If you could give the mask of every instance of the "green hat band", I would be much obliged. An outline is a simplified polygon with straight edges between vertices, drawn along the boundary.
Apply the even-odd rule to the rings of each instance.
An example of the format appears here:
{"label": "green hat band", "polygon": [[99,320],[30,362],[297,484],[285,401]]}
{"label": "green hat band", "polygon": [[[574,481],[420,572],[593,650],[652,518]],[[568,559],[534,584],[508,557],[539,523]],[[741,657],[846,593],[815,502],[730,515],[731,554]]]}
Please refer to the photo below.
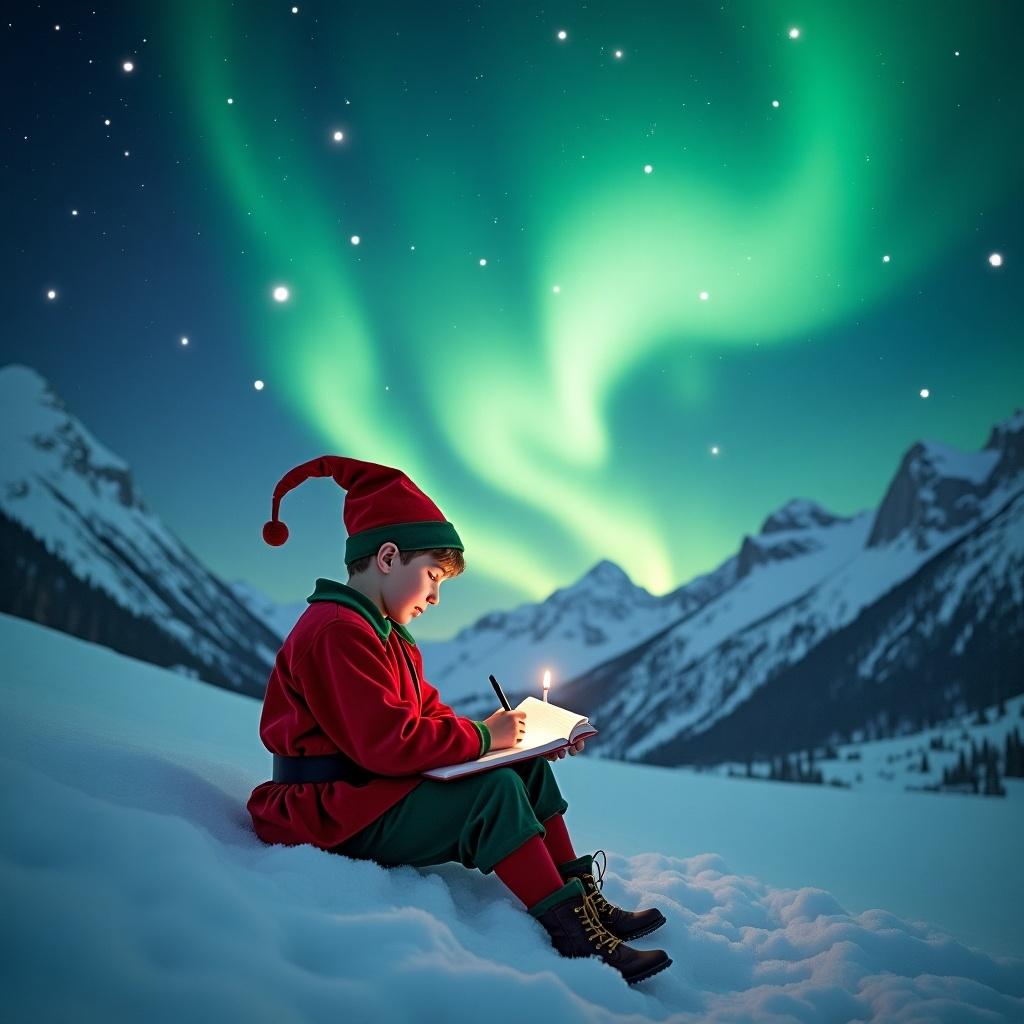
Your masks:
{"label": "green hat band", "polygon": [[400,550],[418,550],[440,548],[452,548],[464,551],[464,546],[452,523],[445,521],[425,521],[399,524],[366,530],[346,538],[345,564],[377,552],[382,544],[388,541],[395,543]]}

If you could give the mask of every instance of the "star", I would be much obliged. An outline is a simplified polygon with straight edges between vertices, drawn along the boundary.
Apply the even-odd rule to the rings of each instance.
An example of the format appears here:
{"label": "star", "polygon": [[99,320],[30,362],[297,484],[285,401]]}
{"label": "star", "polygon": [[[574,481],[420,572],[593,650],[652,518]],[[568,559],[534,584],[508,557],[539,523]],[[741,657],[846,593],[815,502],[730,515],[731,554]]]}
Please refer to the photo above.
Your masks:
{"label": "star", "polygon": [[890,255],[886,254],[882,258],[883,263],[887,263],[890,262]]}
{"label": "star", "polygon": [[707,301],[709,298],[709,294],[706,290],[699,293],[699,298],[703,301]]}
{"label": "star", "polygon": [[649,164],[645,164],[643,169],[645,174],[651,174],[653,171],[653,166]]}
{"label": "star", "polygon": [[351,244],[355,246],[359,245],[361,240],[359,235],[353,235],[350,239]]}
{"label": "star", "polygon": [[562,41],[567,40],[567,32],[564,30],[559,30],[557,34],[557,38]]}
{"label": "star", "polygon": [[133,71],[134,67],[133,63],[130,61],[125,61],[123,64],[123,70],[129,73]]}
{"label": "star", "polygon": [[273,288],[273,298],[278,302],[282,303],[289,300],[290,292],[287,286],[280,285]]}
{"label": "star", "polygon": [[994,253],[989,256],[988,261],[992,267],[1001,267],[1003,260],[1002,255],[998,253]]}
{"label": "star", "polygon": [[188,337],[182,337],[181,340],[181,344],[182,346],[186,346],[190,343]]}
{"label": "star", "polygon": [[623,51],[621,50],[615,50],[614,53],[614,57],[617,59],[622,59],[623,55]]}
{"label": "star", "polygon": [[779,108],[780,104],[778,100],[773,100],[771,105],[775,108]]}
{"label": "star", "polygon": [[264,382],[261,380],[254,381],[254,386],[255,390],[259,391],[263,390],[264,386]]}
{"label": "star", "polygon": [[719,447],[717,446],[712,446],[710,450],[712,455],[718,456],[719,452]]}
{"label": "star", "polygon": [[78,210],[76,209],[72,209],[71,214],[73,216],[78,216]]}
{"label": "star", "polygon": [[337,130],[333,132],[333,140],[336,142],[341,142],[344,138],[342,130]]}
{"label": "star", "polygon": [[560,293],[560,286],[556,284],[557,285],[554,285],[552,289],[553,293],[558,294]]}
{"label": "star", "polygon": [[480,259],[479,260],[479,265],[482,267],[487,265],[487,261],[486,258],[482,258]]}
{"label": "star", "polygon": [[795,39],[799,37],[800,33],[799,29],[794,27],[789,30],[789,36],[791,39]]}
{"label": "star", "polygon": [[930,393],[929,389],[925,388],[921,389],[919,393],[921,398],[925,398],[925,399],[929,397]]}
{"label": "star", "polygon": [[232,97],[228,97],[226,101],[228,105],[233,105],[234,101]]}
{"label": "star", "polygon": [[54,300],[57,296],[57,292],[53,289],[47,290],[47,300]]}

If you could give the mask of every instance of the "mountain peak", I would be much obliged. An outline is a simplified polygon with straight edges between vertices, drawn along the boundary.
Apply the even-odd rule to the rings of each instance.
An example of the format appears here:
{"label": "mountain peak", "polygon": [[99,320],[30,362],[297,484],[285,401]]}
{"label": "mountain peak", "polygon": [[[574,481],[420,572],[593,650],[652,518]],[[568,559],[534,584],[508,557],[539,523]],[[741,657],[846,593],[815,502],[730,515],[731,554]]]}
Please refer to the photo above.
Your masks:
{"label": "mountain peak", "polygon": [[984,449],[985,452],[999,452],[999,458],[993,474],[1001,480],[1008,480],[1024,472],[1024,408],[1017,408],[1013,414],[993,427]]}
{"label": "mountain peak", "polygon": [[[3,456],[2,481],[14,487],[23,499],[27,493],[28,481],[45,479],[59,490],[71,486],[87,488],[97,500],[110,489],[122,506],[144,508],[126,462],[101,444],[68,409],[64,401],[46,378],[33,368],[20,364],[10,364],[0,369],[0,452]],[[81,510],[85,507],[85,497],[68,500]],[[17,502],[8,512],[20,519]]]}
{"label": "mountain peak", "polygon": [[795,498],[767,517],[761,527],[760,534],[766,534],[797,529],[807,529],[818,526],[825,527],[845,520],[830,513],[817,503],[809,499]]}
{"label": "mountain peak", "polygon": [[67,415],[66,406],[49,382],[37,370],[24,364],[12,363],[0,368],[0,409],[4,409],[4,420],[9,424],[17,423],[21,428],[39,422],[39,414],[31,415],[31,411],[43,407],[54,410],[63,416]]}
{"label": "mountain peak", "polygon": [[615,563],[607,559],[601,559],[584,575],[583,579],[591,579],[605,583],[620,583],[625,582],[632,585],[631,581],[623,569]]}
{"label": "mountain peak", "polygon": [[1008,417],[993,426],[988,440],[985,445],[985,449],[1002,448],[1009,437],[1024,433],[1024,408],[1018,408]]}
{"label": "mountain peak", "polygon": [[890,542],[906,530],[913,536],[919,549],[930,547],[929,535],[959,529],[980,515],[985,500],[993,492],[1009,484],[1024,468],[1024,410],[1017,410],[1012,416],[993,427],[989,440],[982,450],[964,452],[938,441],[917,441],[906,451],[878,509],[867,544],[872,547]]}

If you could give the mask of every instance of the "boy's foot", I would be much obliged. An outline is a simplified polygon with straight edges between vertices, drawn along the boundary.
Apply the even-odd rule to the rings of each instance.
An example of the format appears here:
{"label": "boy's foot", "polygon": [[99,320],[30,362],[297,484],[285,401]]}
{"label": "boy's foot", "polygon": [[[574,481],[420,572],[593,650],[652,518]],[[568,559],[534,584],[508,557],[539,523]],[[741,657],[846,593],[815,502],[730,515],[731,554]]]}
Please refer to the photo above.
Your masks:
{"label": "boy's foot", "polygon": [[673,962],[663,950],[638,950],[627,945],[604,927],[594,911],[580,879],[572,877],[564,886],[529,909],[529,913],[539,921],[549,933],[553,946],[565,957],[597,956],[617,970],[630,985],[650,977],[669,966]]}
{"label": "boy's foot", "polygon": [[623,940],[631,941],[651,933],[667,922],[660,909],[654,908],[633,912],[624,910],[608,902],[602,892],[604,871],[607,865],[607,857],[603,850],[598,850],[604,857],[604,863],[596,880],[593,873],[595,855],[585,855],[574,861],[557,866],[561,875],[566,881],[577,876],[582,882],[593,909],[602,924],[610,933]]}

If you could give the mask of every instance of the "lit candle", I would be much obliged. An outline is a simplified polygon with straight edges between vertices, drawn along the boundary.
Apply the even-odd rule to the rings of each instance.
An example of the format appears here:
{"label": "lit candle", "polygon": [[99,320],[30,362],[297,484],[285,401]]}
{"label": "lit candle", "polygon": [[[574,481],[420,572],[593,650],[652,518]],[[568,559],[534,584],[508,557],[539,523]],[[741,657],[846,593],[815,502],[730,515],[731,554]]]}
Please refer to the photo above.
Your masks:
{"label": "lit candle", "polygon": [[550,686],[550,680],[551,674],[549,670],[545,670],[543,678],[543,699],[546,703],[548,700],[548,693]]}

